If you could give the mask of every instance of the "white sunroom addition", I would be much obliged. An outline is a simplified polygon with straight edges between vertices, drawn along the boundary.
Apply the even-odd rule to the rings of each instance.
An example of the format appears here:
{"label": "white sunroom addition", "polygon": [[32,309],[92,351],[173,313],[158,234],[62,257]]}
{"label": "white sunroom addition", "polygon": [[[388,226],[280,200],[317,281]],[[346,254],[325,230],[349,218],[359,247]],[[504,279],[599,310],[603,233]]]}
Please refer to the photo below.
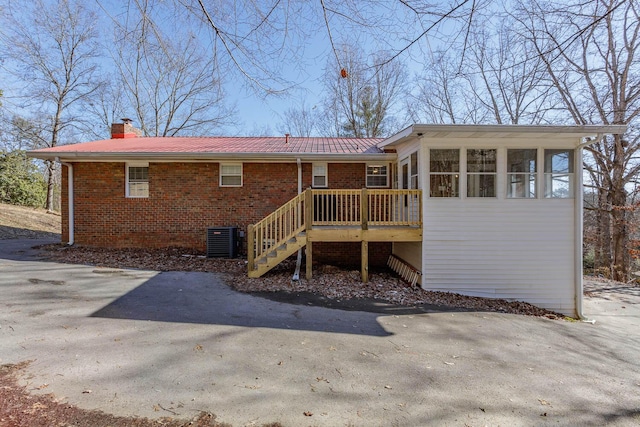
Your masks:
{"label": "white sunroom addition", "polygon": [[398,155],[397,176],[393,178],[398,188],[417,188],[423,190],[423,242],[395,242],[393,252],[422,272],[421,284],[424,289],[524,301],[568,315],[582,317],[582,165],[583,147],[600,140],[605,134],[625,133],[624,126],[428,125],[414,125],[379,144],[386,150],[395,149]]}

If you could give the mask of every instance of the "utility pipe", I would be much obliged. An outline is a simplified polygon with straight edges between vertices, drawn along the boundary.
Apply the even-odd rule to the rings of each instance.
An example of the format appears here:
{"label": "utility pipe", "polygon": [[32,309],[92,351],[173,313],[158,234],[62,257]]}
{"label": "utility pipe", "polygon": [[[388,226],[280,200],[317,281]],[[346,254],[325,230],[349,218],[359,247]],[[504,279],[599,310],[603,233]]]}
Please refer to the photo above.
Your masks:
{"label": "utility pipe", "polygon": [[70,163],[63,162],[58,158],[55,159],[62,165],[68,168],[68,220],[69,224],[68,225],[69,229],[68,234],[68,245],[70,246],[74,244],[74,198],[73,175],[73,165]]}
{"label": "utility pipe", "polygon": [[575,263],[574,267],[575,283],[575,309],[577,318],[585,322],[595,323],[595,320],[589,319],[583,314],[583,294],[584,290],[583,279],[583,223],[584,219],[583,208],[584,199],[583,178],[583,148],[602,140],[604,133],[598,133],[595,138],[586,141],[581,143],[576,147],[575,158],[576,167],[575,182],[574,217],[575,249]]}

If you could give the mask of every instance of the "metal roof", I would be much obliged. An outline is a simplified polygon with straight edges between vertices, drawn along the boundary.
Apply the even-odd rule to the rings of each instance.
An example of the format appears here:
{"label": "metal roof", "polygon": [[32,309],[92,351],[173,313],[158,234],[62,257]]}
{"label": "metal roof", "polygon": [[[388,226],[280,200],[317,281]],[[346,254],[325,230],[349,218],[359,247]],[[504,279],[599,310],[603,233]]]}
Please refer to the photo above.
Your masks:
{"label": "metal roof", "polygon": [[170,158],[208,159],[225,157],[243,159],[248,157],[257,158],[265,158],[281,157],[294,158],[301,155],[336,157],[370,155],[380,156],[384,152],[376,145],[383,140],[379,138],[361,138],[287,137],[143,137],[101,140],[30,151],[29,156],[46,159],[59,158],[93,159],[102,158]]}

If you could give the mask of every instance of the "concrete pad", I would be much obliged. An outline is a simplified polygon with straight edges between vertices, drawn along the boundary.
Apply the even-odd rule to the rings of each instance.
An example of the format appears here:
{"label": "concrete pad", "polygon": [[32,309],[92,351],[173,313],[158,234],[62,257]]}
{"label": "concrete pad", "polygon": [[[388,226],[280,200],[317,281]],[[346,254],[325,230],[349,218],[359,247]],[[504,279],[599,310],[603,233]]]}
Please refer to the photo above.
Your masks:
{"label": "concrete pad", "polygon": [[631,426],[640,424],[640,372],[637,358],[640,353],[640,297],[628,295],[625,301],[592,298],[585,301],[586,311],[597,323],[568,322],[496,313],[393,310],[389,306],[377,312],[350,311],[304,304],[290,304],[238,293],[225,286],[216,274],[148,271],[59,264],[40,259],[31,247],[39,241],[0,241],[0,364],[32,360],[25,380],[33,393],[50,393],[77,406],[123,415],[191,417],[200,411],[214,412],[220,421],[243,427],[278,421],[286,426],[563,425],[602,425]]}

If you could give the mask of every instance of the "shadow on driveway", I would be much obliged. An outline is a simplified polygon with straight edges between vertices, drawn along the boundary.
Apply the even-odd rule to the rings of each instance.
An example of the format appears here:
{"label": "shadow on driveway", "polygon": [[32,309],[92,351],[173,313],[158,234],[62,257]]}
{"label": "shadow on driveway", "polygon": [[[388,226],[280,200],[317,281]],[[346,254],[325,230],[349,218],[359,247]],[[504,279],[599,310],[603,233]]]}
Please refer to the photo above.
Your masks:
{"label": "shadow on driveway", "polygon": [[[383,337],[392,335],[383,328],[377,320],[381,312],[390,315],[397,314],[424,313],[424,310],[407,309],[383,303],[369,302],[370,306],[377,308],[377,312],[356,311],[352,306],[350,310],[339,309],[340,303],[334,303],[337,308],[327,308],[323,298],[308,294],[296,298],[295,294],[289,294],[287,302],[276,301],[235,291],[224,284],[216,274],[208,273],[162,272],[90,315],[92,317],[186,323],[238,326],[256,328],[269,328],[353,334]],[[123,271],[113,270],[109,275],[127,274]],[[299,304],[292,304],[295,299]]]}

